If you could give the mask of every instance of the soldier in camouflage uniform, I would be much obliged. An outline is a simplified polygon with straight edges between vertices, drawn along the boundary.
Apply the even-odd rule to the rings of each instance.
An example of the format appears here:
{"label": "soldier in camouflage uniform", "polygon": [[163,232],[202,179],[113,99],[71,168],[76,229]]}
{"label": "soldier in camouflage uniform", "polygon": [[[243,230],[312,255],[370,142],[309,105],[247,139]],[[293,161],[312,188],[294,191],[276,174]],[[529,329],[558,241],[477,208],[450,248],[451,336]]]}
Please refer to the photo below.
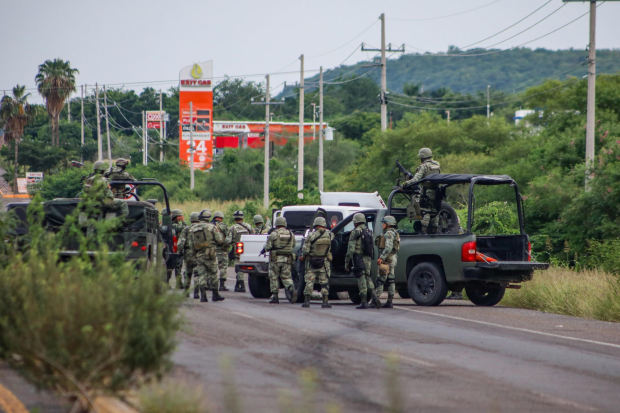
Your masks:
{"label": "soldier in camouflage uniform", "polygon": [[[433,185],[426,183],[422,183],[423,194],[422,212],[422,234],[433,234],[437,233],[439,219],[438,212],[435,206],[436,191]],[[406,186],[411,183],[418,181],[428,176],[441,173],[440,164],[432,158],[432,151],[428,148],[421,148],[418,154],[422,163],[417,169],[412,179],[403,184]]]}
{"label": "soldier in camouflage uniform", "polygon": [[[116,180],[136,180],[133,176],[126,172],[125,170],[129,163],[129,161],[123,158],[119,158],[116,162],[116,167],[111,168],[106,171],[105,176],[107,178],[111,181]],[[125,199],[125,185],[120,184],[111,186],[112,192],[115,198],[120,199]]]}
{"label": "soldier in camouflage uniform", "polygon": [[395,217],[387,215],[382,219],[383,227],[383,234],[377,238],[376,243],[379,249],[380,256],[377,262],[380,266],[383,264],[389,264],[389,269],[386,275],[380,272],[377,282],[376,294],[379,295],[383,292],[384,286],[387,285],[388,299],[382,308],[393,308],[393,299],[395,292],[395,276],[394,271],[397,264],[397,252],[400,246],[400,237],[396,230],[397,223]]}
{"label": "soldier in camouflage uniform", "polygon": [[259,215],[255,215],[253,219],[255,227],[253,229],[253,234],[268,234],[268,233],[271,228],[271,227],[264,224],[263,216]]}
{"label": "soldier in camouflage uniform", "polygon": [[328,272],[326,266],[330,265],[331,243],[334,236],[332,232],[328,230],[325,218],[321,217],[317,217],[313,224],[315,230],[305,239],[300,260],[305,263],[305,276],[304,303],[301,307],[310,308],[310,299],[314,288],[315,280],[318,280],[321,287],[321,292],[323,300],[322,308],[331,308],[328,302],[329,288],[329,283]]}
{"label": "soldier in camouflage uniform", "polygon": [[[191,285],[191,281],[194,274],[195,264],[195,258],[189,247],[188,237],[190,229],[195,225],[199,223],[199,212],[192,212],[190,215],[190,224],[183,229],[178,239],[177,246],[177,250],[182,257],[185,264],[186,271],[185,274],[185,284],[184,286],[187,296],[189,296],[189,289]],[[198,283],[195,281],[194,296],[195,300],[199,298],[198,291]]]}
{"label": "soldier in camouflage uniform", "polygon": [[[171,213],[172,223],[172,227],[174,230],[174,234],[177,238],[177,251],[180,251],[178,247],[178,240],[181,235],[183,231],[187,226],[182,211],[178,209],[174,209]],[[183,289],[183,285],[182,281],[183,277],[182,270],[184,262],[183,256],[179,255],[176,262],[175,272],[176,284],[176,289]]]}
{"label": "soldier in camouflage uniform", "polygon": [[230,248],[230,244],[227,242],[228,234],[228,226],[223,222],[224,218],[224,214],[220,211],[216,211],[213,215],[213,222],[215,224],[222,234],[224,238],[224,242],[216,245],[216,253],[219,271],[219,291],[229,291],[225,284],[227,279],[227,269],[229,264],[229,260],[228,256]]}
{"label": "soldier in camouflage uniform", "polygon": [[93,167],[94,173],[85,180],[83,189],[83,193],[87,194],[97,188],[97,182],[103,182],[104,187],[103,194],[97,194],[99,197],[98,201],[101,203],[102,209],[104,216],[107,212],[116,211],[121,218],[127,217],[129,213],[129,210],[126,202],[119,199],[115,199],[109,186],[107,180],[104,176],[105,168],[105,163],[102,161],[96,161]]}
{"label": "soldier in camouflage uniform", "polygon": [[[232,256],[230,260],[233,267],[239,259],[235,244],[239,242],[242,235],[249,234],[254,234],[251,226],[243,221],[244,216],[243,211],[238,210],[234,212],[233,216],[235,223],[229,229],[226,239],[226,243],[233,245]],[[236,273],[236,283],[234,291],[246,293],[244,281],[244,273],[240,271]]]}
{"label": "soldier in camouflage uniform", "polygon": [[[375,290],[371,275],[371,264],[372,256],[363,254],[362,241],[362,236],[363,232],[366,228],[366,219],[363,213],[356,213],[352,220],[355,226],[354,230],[350,234],[347,252],[345,258],[345,269],[347,272],[351,271],[351,267],[353,263],[354,274],[358,280],[358,286],[361,298],[361,303],[356,309],[368,309],[368,291],[374,304],[378,310],[381,304],[377,294],[375,294]],[[361,259],[363,263],[363,269],[359,264]]]}
{"label": "soldier in camouflage uniform", "polygon": [[291,277],[291,272],[292,250],[296,244],[295,236],[292,232],[286,228],[287,223],[285,217],[278,217],[276,220],[276,228],[269,236],[263,248],[263,252],[270,252],[269,263],[269,270],[270,288],[273,295],[270,304],[279,304],[279,284],[280,280],[291,296],[291,303],[295,303],[297,299],[297,292]]}
{"label": "soldier in camouflage uniform", "polygon": [[219,230],[214,224],[210,223],[211,213],[209,210],[202,210],[199,215],[200,222],[192,226],[189,231],[189,240],[191,252],[195,257],[196,272],[199,278],[198,283],[200,294],[200,302],[207,302],[206,290],[212,290],[212,302],[223,301],[225,298],[219,295],[217,283],[217,259],[215,251],[216,245],[223,242],[224,238]]}

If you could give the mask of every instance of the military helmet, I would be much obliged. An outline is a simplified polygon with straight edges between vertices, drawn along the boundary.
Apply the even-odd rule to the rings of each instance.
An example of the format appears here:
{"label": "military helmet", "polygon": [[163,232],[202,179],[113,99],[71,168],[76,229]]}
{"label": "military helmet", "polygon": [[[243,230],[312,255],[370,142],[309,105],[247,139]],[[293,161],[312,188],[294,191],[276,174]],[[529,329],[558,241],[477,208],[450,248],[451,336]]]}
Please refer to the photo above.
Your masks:
{"label": "military helmet", "polygon": [[244,214],[243,211],[239,210],[238,210],[233,213],[233,218],[236,219],[242,219],[244,218]]}
{"label": "military helmet", "polygon": [[317,217],[314,221],[313,226],[316,227],[316,226],[327,227],[327,224],[325,218],[321,217]]}
{"label": "military helmet", "polygon": [[130,163],[129,162],[127,159],[123,158],[118,158],[116,162],[116,166],[123,168],[128,167],[126,166]]}
{"label": "military helmet", "polygon": [[163,208],[161,212],[162,215],[168,215],[168,208]]}
{"label": "military helmet", "polygon": [[106,163],[103,161],[97,161],[94,163],[93,170],[96,171],[100,170],[102,171],[106,169]]}
{"label": "military helmet", "polygon": [[421,148],[419,151],[418,155],[420,158],[421,159],[432,158],[432,153],[431,149],[427,148]]}
{"label": "military helmet", "polygon": [[353,217],[352,221],[353,221],[354,224],[362,223],[366,223],[366,219],[363,213],[356,213]]}
{"label": "military helmet", "polygon": [[287,222],[285,218],[283,216],[279,216],[281,217],[276,218],[275,222],[275,226],[278,227],[285,227],[287,226]]}
{"label": "military helmet", "polygon": [[224,215],[221,211],[217,211],[213,214],[213,218],[220,218],[224,219]]}
{"label": "military helmet", "polygon": [[264,220],[262,216],[260,215],[256,215],[253,217],[253,221],[255,225],[260,224],[264,224]]}
{"label": "military helmet", "polygon": [[190,215],[190,221],[193,222],[198,222],[200,220],[199,217],[199,213],[197,212],[192,212]]}
{"label": "military helmet", "polygon": [[199,220],[203,221],[207,221],[211,218],[212,214],[210,210],[206,209],[203,209],[199,214]]}
{"label": "military helmet", "polygon": [[179,209],[173,209],[171,212],[171,217],[173,218],[181,216],[183,216],[183,212]]}
{"label": "military helmet", "polygon": [[383,217],[382,222],[387,224],[389,226],[396,226],[397,224],[396,220],[393,216],[389,215]]}

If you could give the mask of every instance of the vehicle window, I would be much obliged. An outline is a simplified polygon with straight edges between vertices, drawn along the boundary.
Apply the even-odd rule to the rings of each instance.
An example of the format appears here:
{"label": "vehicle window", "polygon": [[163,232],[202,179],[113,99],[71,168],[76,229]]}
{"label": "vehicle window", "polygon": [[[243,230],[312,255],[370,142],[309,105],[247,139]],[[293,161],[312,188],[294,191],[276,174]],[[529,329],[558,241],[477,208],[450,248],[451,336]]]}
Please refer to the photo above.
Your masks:
{"label": "vehicle window", "polygon": [[[293,231],[302,231],[307,228],[311,228],[313,223],[313,219],[316,211],[285,211],[283,216],[287,219],[287,227]],[[342,213],[338,211],[326,211],[327,215],[327,222],[332,224],[332,227],[341,221],[342,221],[343,217]]]}
{"label": "vehicle window", "polygon": [[[517,205],[514,188],[507,185],[486,186],[482,185],[474,185],[474,200],[473,211],[472,232],[477,235],[512,235],[520,233]],[[460,212],[463,227],[466,227],[467,215],[467,209],[465,208]]]}
{"label": "vehicle window", "polygon": [[[375,223],[376,217],[374,214],[370,214],[366,216],[367,224],[367,226],[371,232],[374,232]],[[351,219],[345,226],[338,231],[339,234],[351,232],[354,228],[354,225]]]}

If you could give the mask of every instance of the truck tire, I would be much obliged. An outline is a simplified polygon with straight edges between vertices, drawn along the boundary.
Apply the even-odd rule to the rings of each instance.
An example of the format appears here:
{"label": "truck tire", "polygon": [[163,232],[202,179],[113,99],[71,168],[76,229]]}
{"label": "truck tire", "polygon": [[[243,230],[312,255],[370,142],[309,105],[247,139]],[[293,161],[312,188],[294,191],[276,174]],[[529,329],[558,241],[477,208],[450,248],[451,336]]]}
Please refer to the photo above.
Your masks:
{"label": "truck tire", "polygon": [[399,295],[402,299],[410,299],[411,297],[407,288],[399,288],[401,289],[397,289],[397,291]]}
{"label": "truck tire", "polygon": [[470,301],[478,306],[493,306],[499,303],[502,299],[505,293],[505,287],[498,285],[492,285],[480,283],[470,283],[465,286],[465,291]]}
{"label": "truck tire", "polygon": [[441,202],[441,209],[438,213],[439,217],[439,226],[437,230],[438,234],[442,234],[446,235],[451,234],[458,234],[460,225],[458,216],[456,212],[452,206],[445,202]]}
{"label": "truck tire", "polygon": [[258,276],[254,274],[248,274],[248,283],[251,295],[255,298],[262,299],[268,298],[272,295],[271,293],[269,281],[267,276]]}
{"label": "truck tire", "polygon": [[411,297],[416,304],[422,306],[437,306],[445,299],[448,291],[448,285],[442,270],[439,266],[433,263],[423,262],[415,266],[410,273],[408,280],[408,291]]}
{"label": "truck tire", "polygon": [[[301,294],[299,289],[300,285],[299,286],[300,282],[299,275],[297,269],[297,265],[292,265],[291,268],[291,276],[295,290],[297,291],[297,301],[299,302],[301,297],[301,301],[303,301],[303,287],[304,289],[306,285],[302,286]],[[291,296],[290,292],[285,288],[285,295],[288,301],[290,302],[292,297]],[[300,284],[304,284],[303,282]]]}

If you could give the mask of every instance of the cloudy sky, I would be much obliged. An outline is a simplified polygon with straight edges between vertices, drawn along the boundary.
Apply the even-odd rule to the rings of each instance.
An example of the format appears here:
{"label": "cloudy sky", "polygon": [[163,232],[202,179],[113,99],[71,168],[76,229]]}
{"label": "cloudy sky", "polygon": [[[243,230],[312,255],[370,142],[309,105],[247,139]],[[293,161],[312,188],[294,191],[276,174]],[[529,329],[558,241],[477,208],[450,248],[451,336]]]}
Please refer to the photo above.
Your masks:
{"label": "cloudy sky", "polygon": [[[272,86],[297,80],[299,67],[298,56],[305,53],[308,76],[321,66],[331,69],[346,60],[346,64],[367,59],[374,54],[358,51],[362,41],[373,47],[380,47],[380,13],[386,13],[387,42],[396,45],[405,44],[408,52],[423,50],[433,52],[445,51],[449,45],[464,46],[478,42],[510,26],[542,6],[540,10],[522,22],[494,37],[476,44],[482,47],[507,48],[523,44],[546,34],[573,20],[588,11],[588,3],[564,3],[558,0],[498,0],[425,0],[345,1],[339,0],[304,2],[297,1],[201,0],[168,1],[164,0],[112,0],[102,1],[80,0],[2,0],[0,7],[0,90],[9,89],[17,83],[33,88],[38,65],[45,60],[60,57],[79,69],[78,84],[105,84],[140,89],[146,85],[165,89],[174,84],[181,67],[196,62],[213,59],[215,77],[249,75],[248,80],[262,81],[266,73],[284,72],[272,77]],[[588,15],[561,30],[530,43],[525,47],[559,49],[571,48],[584,49],[588,42]],[[620,48],[620,2],[609,2],[598,7],[597,48]],[[528,28],[549,15],[545,20]]]}

